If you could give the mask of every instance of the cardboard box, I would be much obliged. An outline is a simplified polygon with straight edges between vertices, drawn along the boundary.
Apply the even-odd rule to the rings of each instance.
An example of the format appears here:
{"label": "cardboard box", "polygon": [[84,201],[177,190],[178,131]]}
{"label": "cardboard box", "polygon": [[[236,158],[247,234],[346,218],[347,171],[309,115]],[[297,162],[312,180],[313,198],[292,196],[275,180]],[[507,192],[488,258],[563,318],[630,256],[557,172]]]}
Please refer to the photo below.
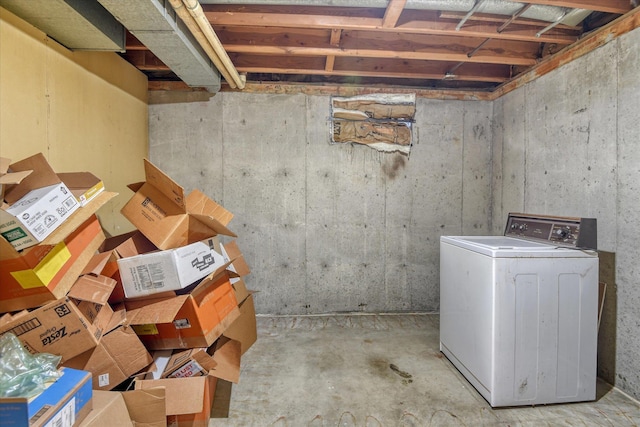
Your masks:
{"label": "cardboard box", "polygon": [[165,250],[183,246],[221,234],[233,237],[237,236],[226,227],[234,215],[196,189],[185,197],[184,189],[145,158],[144,162],[146,181],[142,183],[133,184],[128,187],[136,192],[120,212],[152,242],[160,249]]}
{"label": "cardboard box", "polygon": [[13,185],[18,184],[25,178],[33,172],[32,170],[28,170],[19,172],[9,172],[9,167],[11,163],[11,159],[0,157],[0,205],[4,200],[5,186]]}
{"label": "cardboard box", "polygon": [[169,295],[125,301],[125,306],[128,311],[127,317],[130,323],[144,344],[151,350],[209,347],[240,314],[234,292],[229,281],[228,275],[224,270],[229,265],[225,264],[217,272],[206,278],[189,293],[184,295]]}
{"label": "cardboard box", "polygon": [[40,243],[65,221],[75,211],[81,207],[70,191],[62,182],[51,186],[35,189],[26,194],[23,198],[11,205],[0,210],[0,234],[17,250],[25,249]]}
{"label": "cardboard box", "polygon": [[166,404],[166,392],[164,387],[153,387],[151,388],[127,391],[122,393],[129,415],[135,426],[152,427],[167,427]]}
{"label": "cardboard box", "polygon": [[[156,390],[160,387],[164,388],[165,396],[166,424],[175,427],[207,427],[209,422],[217,378],[210,376],[201,376],[186,378],[172,378],[153,380],[135,380],[135,390],[131,392],[125,392],[124,395],[143,391]],[[131,403],[132,395],[125,398],[131,413],[136,414],[137,409],[130,406],[141,406]],[[136,420],[133,414],[132,419]]]}
{"label": "cardboard box", "polygon": [[0,424],[4,427],[30,427],[43,426],[72,427],[86,417],[92,408],[91,373],[65,368],[61,368],[61,377],[56,381],[49,384],[45,390],[34,398],[0,398]]}
{"label": "cardboard box", "polygon": [[200,348],[184,350],[174,350],[159,375],[160,378],[185,378],[195,376],[201,376],[212,375],[220,379],[236,383],[239,381],[240,373],[241,344],[237,341],[229,339],[225,337],[220,337],[213,345],[208,348]]}
{"label": "cardboard box", "polygon": [[224,331],[224,336],[237,341],[241,343],[241,354],[243,354],[257,341],[257,330],[254,301],[252,294],[249,294],[239,305],[240,316]]}
{"label": "cardboard box", "polygon": [[214,272],[225,263],[224,257],[213,249],[213,242],[210,238],[200,242],[193,243],[183,247],[144,254],[126,258],[121,258],[117,260],[125,296],[131,298],[146,296],[166,291],[183,289]]}
{"label": "cardboard box", "polygon": [[0,308],[0,312],[16,311],[40,306],[50,301],[60,298],[66,294],[97,249],[105,238],[104,233],[94,213],[117,194],[105,192],[92,201],[89,205],[76,211],[69,219],[43,242],[38,245],[19,252],[4,239],[0,238]]}
{"label": "cardboard box", "polygon": [[105,190],[103,181],[91,173],[89,172],[69,172],[65,173],[58,173],[58,176],[63,183],[67,186],[81,206],[84,206],[99,194]]}
{"label": "cardboard box", "polygon": [[86,274],[90,273],[102,275],[113,278],[117,282],[113,292],[109,299],[109,303],[116,303],[124,301],[125,296],[117,260],[121,258],[134,256],[158,250],[143,234],[136,230],[132,232],[108,238],[104,242],[98,249],[99,253],[94,255],[89,261],[82,274]]}
{"label": "cardboard box", "polygon": [[9,170],[15,173],[32,171],[17,184],[7,186],[5,191],[4,198],[8,206],[3,206],[0,212],[0,234],[18,250],[25,249],[42,241],[57,228],[76,210],[80,207],[68,188],[61,181],[55,173],[43,155],[40,153],[9,165]]}
{"label": "cardboard box", "polygon": [[107,326],[113,314],[110,306],[106,303],[108,296],[108,284],[98,279],[87,279],[84,275],[71,290],[68,296],[50,303],[31,312],[22,312],[15,315],[0,327],[0,335],[11,332],[19,338],[27,350],[33,354],[43,352],[60,355],[64,362],[95,347]]}
{"label": "cardboard box", "polygon": [[65,362],[65,366],[88,371],[93,374],[93,390],[111,390],[152,363],[152,358],[134,331],[126,325],[126,319],[124,309],[115,313],[96,347]]}
{"label": "cardboard box", "polygon": [[125,403],[122,394],[118,392],[103,391],[99,390],[94,390],[92,399],[93,405],[93,409],[79,425],[78,427],[133,427],[134,425],[130,417]]}

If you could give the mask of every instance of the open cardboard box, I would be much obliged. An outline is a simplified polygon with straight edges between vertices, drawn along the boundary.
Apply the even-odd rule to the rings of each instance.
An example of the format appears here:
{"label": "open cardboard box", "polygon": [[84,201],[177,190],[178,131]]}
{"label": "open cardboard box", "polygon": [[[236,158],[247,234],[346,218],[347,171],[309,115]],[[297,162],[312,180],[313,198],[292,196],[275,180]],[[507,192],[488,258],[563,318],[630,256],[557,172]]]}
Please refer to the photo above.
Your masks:
{"label": "open cardboard box", "polygon": [[97,218],[94,214],[101,207],[118,194],[104,191],[86,206],[77,210],[74,214],[40,244],[18,252],[6,239],[0,238],[0,308],[0,312],[16,311],[40,306],[50,301],[63,297],[68,291],[105,238],[103,231]]}
{"label": "open cardboard box", "polygon": [[105,391],[99,390],[93,390],[93,399],[92,397],[93,408],[83,421],[77,427],[134,427],[122,394],[118,392]]}
{"label": "open cardboard box", "polygon": [[[216,386],[217,378],[212,376],[201,376],[186,378],[170,378],[154,380],[135,380],[135,390],[124,392],[123,395],[132,419],[137,422],[144,420],[144,425],[154,426],[167,425],[174,427],[208,427]],[[162,404],[164,403],[165,412],[160,412]],[[154,405],[154,412],[150,411],[150,404]],[[161,399],[163,393],[165,398]]]}
{"label": "open cardboard box", "polygon": [[220,234],[235,237],[237,236],[226,227],[234,215],[199,191],[194,190],[185,198],[184,189],[163,172],[146,159],[144,159],[146,182],[133,184],[128,187],[136,192],[120,212],[153,243],[160,249],[165,250],[183,246],[215,236]]}
{"label": "open cardboard box", "polygon": [[90,371],[93,375],[93,390],[111,390],[135,374],[149,366],[152,362],[151,356],[138,337],[132,329],[126,325],[126,316],[124,310],[119,310],[114,313],[99,342],[95,348],[83,353],[64,363],[68,367]]}
{"label": "open cardboard box", "polygon": [[67,187],[55,173],[43,155],[40,153],[10,165],[8,169],[15,173],[25,172],[31,172],[17,183],[6,187],[4,197],[5,203],[0,210],[0,235],[17,250],[22,250],[38,244],[64,223],[80,205]]}
{"label": "open cardboard box", "polygon": [[17,172],[9,172],[9,168],[11,163],[11,159],[0,157],[0,205],[4,200],[5,187],[8,186],[18,184],[25,178],[33,172],[32,170],[28,170]]}
{"label": "open cardboard box", "polygon": [[154,360],[153,369],[145,374],[144,379],[177,378],[212,375],[217,378],[232,382],[238,383],[240,375],[241,347],[240,342],[225,337],[221,337],[208,348],[196,348],[184,350],[162,350],[154,352],[152,356]]}
{"label": "open cardboard box", "polygon": [[163,292],[183,289],[209,275],[226,263],[224,257],[215,250],[213,239],[207,239],[202,241],[193,243],[182,247],[161,251],[154,252],[123,258],[117,260],[125,296],[129,298],[143,297]]}
{"label": "open cardboard box", "polygon": [[0,424],[4,427],[47,427],[51,426],[70,427],[78,425],[90,412],[92,408],[92,402],[91,373],[67,368],[61,368],[61,376],[54,382],[48,383],[44,391],[32,398],[17,397],[11,398],[0,398]]}
{"label": "open cardboard box", "polygon": [[89,172],[66,172],[57,174],[60,179],[69,189],[81,206],[84,206],[99,194],[105,189],[103,181],[99,178]]}
{"label": "open cardboard box", "polygon": [[112,278],[116,280],[116,286],[109,300],[112,304],[124,301],[125,296],[117,260],[121,258],[134,256],[158,250],[143,234],[136,230],[131,232],[120,235],[107,238],[98,249],[98,253],[90,259],[82,273],[86,274],[90,273],[104,275]]}
{"label": "open cardboard box", "polygon": [[231,286],[225,264],[214,273],[201,281],[195,288],[186,294],[180,295],[170,292],[147,298],[127,300],[123,303],[128,311],[127,316],[131,325],[147,348],[154,350],[205,347],[209,347],[240,314],[234,292]]}
{"label": "open cardboard box", "polygon": [[24,311],[18,313],[8,318],[3,316],[3,323],[0,327],[0,335],[10,332],[16,335],[30,353],[49,353],[61,356],[63,363],[82,353],[95,347],[108,325],[113,313],[112,309],[107,303],[108,296],[113,288],[114,281],[105,277],[93,277],[81,276],[67,296],[52,302],[30,312]]}

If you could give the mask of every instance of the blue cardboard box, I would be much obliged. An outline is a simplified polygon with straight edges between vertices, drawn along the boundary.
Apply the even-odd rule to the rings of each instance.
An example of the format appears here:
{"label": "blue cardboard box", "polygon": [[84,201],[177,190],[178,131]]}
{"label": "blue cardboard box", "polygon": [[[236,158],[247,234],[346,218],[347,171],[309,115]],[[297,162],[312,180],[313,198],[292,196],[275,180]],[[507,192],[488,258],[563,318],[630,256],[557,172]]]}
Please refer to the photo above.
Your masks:
{"label": "blue cardboard box", "polygon": [[92,410],[92,378],[90,372],[72,369],[61,367],[62,375],[56,382],[52,383],[40,394],[31,398],[0,398],[0,427],[28,427],[43,426],[70,427],[84,418]]}

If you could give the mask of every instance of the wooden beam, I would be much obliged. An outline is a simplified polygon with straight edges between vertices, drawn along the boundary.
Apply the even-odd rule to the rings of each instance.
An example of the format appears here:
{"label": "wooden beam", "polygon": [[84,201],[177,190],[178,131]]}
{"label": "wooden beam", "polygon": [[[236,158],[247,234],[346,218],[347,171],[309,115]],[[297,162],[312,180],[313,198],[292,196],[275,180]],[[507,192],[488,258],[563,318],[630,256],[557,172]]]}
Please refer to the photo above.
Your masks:
{"label": "wooden beam", "polygon": [[460,53],[441,49],[429,51],[408,51],[331,48],[286,46],[277,46],[229,45],[225,44],[224,48],[228,53],[235,53],[273,55],[318,56],[352,57],[375,58],[386,58],[462,62],[517,65],[529,66],[537,64],[537,59],[519,56],[507,56],[483,51],[469,58],[466,53]]}
{"label": "wooden beam", "polygon": [[[632,9],[630,0],[528,0],[525,2],[533,4],[562,7],[567,8],[583,9],[595,11],[620,14],[624,14],[628,12]],[[509,0],[519,2],[522,0]]]}
{"label": "wooden beam", "polygon": [[[330,45],[338,47],[340,45],[340,41],[342,30],[340,29],[331,29]],[[335,59],[335,55],[328,55],[326,59],[325,67],[325,71],[329,72],[333,70]]]}
{"label": "wooden beam", "polygon": [[382,28],[394,28],[406,4],[406,0],[389,0],[384,16],[382,20]]}
{"label": "wooden beam", "polygon": [[[564,45],[572,44],[580,34],[576,31],[555,28],[536,38],[537,29],[529,25],[519,25],[513,24],[501,33],[496,32],[501,23],[470,22],[459,31],[456,31],[457,22],[453,20],[439,20],[437,12],[414,10],[403,15],[394,28],[383,28],[382,19],[369,17],[333,15],[302,15],[294,13],[251,13],[252,8],[248,6],[243,9],[247,11],[229,13],[217,5],[204,5],[205,14],[214,28],[221,26],[308,28],[330,29],[341,28],[345,30],[372,30],[405,33],[435,35],[464,36],[482,38],[492,37],[497,39],[526,41],[540,43],[554,43]],[[543,22],[539,28],[545,27]]]}
{"label": "wooden beam", "polygon": [[[244,89],[240,92],[248,93],[289,94],[324,95],[351,96],[380,93],[403,94],[414,94],[418,97],[424,98],[446,100],[466,100],[485,101],[491,99],[491,93],[484,91],[467,91],[451,89],[438,90],[422,88],[410,88],[394,86],[379,87],[352,85],[324,84],[274,83],[259,83],[247,82]],[[237,91],[232,89],[224,82],[220,91]]]}
{"label": "wooden beam", "polygon": [[586,54],[639,27],[640,27],[640,6],[601,28],[589,34],[574,44],[553,55],[546,58],[527,72],[520,75],[516,78],[498,87],[493,93],[495,99],[520,87]]}

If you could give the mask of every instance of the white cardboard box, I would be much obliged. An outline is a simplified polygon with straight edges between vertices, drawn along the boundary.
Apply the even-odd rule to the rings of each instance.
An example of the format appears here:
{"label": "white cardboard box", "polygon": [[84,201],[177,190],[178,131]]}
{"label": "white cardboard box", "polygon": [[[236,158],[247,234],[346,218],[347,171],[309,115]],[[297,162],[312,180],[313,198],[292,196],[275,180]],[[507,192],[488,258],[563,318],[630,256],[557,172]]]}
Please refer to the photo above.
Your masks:
{"label": "white cardboard box", "polygon": [[11,243],[16,250],[21,250],[37,244],[42,241],[64,222],[68,217],[80,207],[79,203],[64,183],[56,184],[32,190],[10,206],[0,210],[0,234]]}
{"label": "white cardboard box", "polygon": [[118,259],[117,261],[126,298],[140,297],[162,292],[182,289],[209,275],[226,263],[224,257],[213,249],[214,245],[212,238],[177,248]]}

